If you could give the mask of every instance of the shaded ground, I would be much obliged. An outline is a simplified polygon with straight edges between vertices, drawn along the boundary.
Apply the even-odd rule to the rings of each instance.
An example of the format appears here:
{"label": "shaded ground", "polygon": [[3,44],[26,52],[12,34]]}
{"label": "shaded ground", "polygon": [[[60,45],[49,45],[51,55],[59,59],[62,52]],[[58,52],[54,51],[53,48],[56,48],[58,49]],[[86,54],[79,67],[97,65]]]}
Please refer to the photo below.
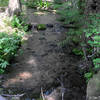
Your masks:
{"label": "shaded ground", "polygon": [[[20,91],[24,92],[24,93],[31,90],[34,98],[34,94],[39,94],[42,87],[45,92],[51,89],[52,88],[56,88],[62,85],[60,83],[57,79],[61,80],[63,83],[65,90],[65,96],[66,100],[85,100],[85,88],[86,90],[85,83],[83,77],[81,77],[78,71],[78,67],[77,63],[79,62],[80,58],[76,56],[72,55],[68,54],[70,53],[65,54],[62,47],[57,44],[66,37],[64,37],[66,30],[61,27],[60,22],[59,24],[56,20],[57,15],[56,15],[52,13],[48,13],[41,15],[34,15],[33,11],[28,9],[27,14],[28,12],[29,24],[30,22],[33,26],[31,34],[29,34],[25,37],[27,40],[22,47],[23,53],[14,59],[14,63],[11,66],[9,70],[9,73],[5,75],[5,77],[3,81],[3,86],[7,89],[13,89],[13,91]],[[47,27],[47,29],[43,31],[37,31],[34,27],[34,25],[39,24],[41,23],[42,24],[53,24],[53,28]],[[69,48],[66,48],[66,51],[70,52]]]}

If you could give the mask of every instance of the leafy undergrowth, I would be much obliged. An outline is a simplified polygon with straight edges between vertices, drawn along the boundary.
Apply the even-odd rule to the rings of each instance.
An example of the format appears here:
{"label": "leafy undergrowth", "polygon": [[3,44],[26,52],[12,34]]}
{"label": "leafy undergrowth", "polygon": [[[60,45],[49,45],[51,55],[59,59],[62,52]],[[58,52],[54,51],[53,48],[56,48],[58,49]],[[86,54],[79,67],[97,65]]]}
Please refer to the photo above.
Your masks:
{"label": "leafy undergrowth", "polygon": [[6,33],[0,33],[0,75],[2,72],[3,74],[6,68],[9,64],[9,63],[13,56],[14,57],[17,53],[17,51],[21,43],[21,36],[16,33],[14,33],[10,35],[9,35]]}
{"label": "leafy undergrowth", "polygon": [[0,7],[3,7],[8,5],[8,0],[0,0]]}
{"label": "leafy undergrowth", "polygon": [[[93,64],[94,65],[89,65],[89,71],[84,73],[84,75],[87,81],[88,82],[93,75],[94,75],[96,71],[100,69],[100,14],[96,13],[91,13],[85,14],[84,11],[86,4],[87,3],[83,0],[83,2],[77,1],[71,0],[73,1],[67,1],[64,3],[58,3],[57,1],[54,6],[56,10],[57,8],[57,12],[60,16],[61,15],[59,19],[58,20],[62,22],[64,26],[64,27],[68,28],[69,27],[68,31],[66,35],[66,40],[63,41],[63,44],[70,43],[74,42],[73,43],[75,44],[75,48],[73,48],[72,52],[77,55],[81,55],[84,59],[87,62],[91,60]],[[58,0],[54,0],[56,1]]]}
{"label": "leafy undergrowth", "polygon": [[20,48],[22,40],[23,40],[25,33],[29,31],[29,26],[31,25],[27,24],[26,23],[26,22],[22,20],[22,17],[24,16],[18,16],[20,17],[14,16],[11,18],[8,17],[4,14],[0,14],[0,74],[4,73],[8,65],[9,67],[10,63],[10,62],[13,57],[17,55],[17,50]]}
{"label": "leafy undergrowth", "polygon": [[45,0],[29,0],[25,2],[22,3],[24,4],[28,7],[30,8],[34,8],[41,9],[45,10],[51,7],[52,4],[53,3]]}

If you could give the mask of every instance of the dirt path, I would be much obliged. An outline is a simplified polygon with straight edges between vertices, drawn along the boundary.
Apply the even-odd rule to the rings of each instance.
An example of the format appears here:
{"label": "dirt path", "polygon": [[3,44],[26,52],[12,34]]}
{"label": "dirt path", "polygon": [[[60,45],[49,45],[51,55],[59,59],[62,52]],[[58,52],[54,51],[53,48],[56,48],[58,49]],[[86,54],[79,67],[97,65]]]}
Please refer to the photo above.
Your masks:
{"label": "dirt path", "polygon": [[[56,88],[61,85],[60,84],[57,80],[58,78],[59,80],[62,75],[64,86],[65,88],[71,92],[68,92],[67,90],[66,100],[84,100],[83,98],[85,94],[84,91],[85,89],[83,84],[84,81],[80,76],[77,69],[77,62],[81,59],[76,56],[73,56],[68,54],[64,54],[63,50],[58,44],[64,37],[66,30],[59,26],[61,25],[56,21],[56,15],[52,13],[47,13],[43,15],[39,16],[34,15],[32,10],[28,10],[27,14],[28,12],[29,23],[33,24],[34,27],[35,24],[53,24],[53,26],[52,28],[48,27],[45,31],[38,31],[33,27],[32,29],[32,33],[27,35],[26,37],[27,39],[26,43],[21,47],[23,51],[23,54],[18,56],[10,68],[10,72],[6,75],[3,83],[3,86],[8,89],[13,89],[13,91],[31,91],[32,89],[32,93],[35,94],[39,94],[42,86],[45,91],[46,91],[52,88]],[[68,51],[68,49],[65,50]]]}

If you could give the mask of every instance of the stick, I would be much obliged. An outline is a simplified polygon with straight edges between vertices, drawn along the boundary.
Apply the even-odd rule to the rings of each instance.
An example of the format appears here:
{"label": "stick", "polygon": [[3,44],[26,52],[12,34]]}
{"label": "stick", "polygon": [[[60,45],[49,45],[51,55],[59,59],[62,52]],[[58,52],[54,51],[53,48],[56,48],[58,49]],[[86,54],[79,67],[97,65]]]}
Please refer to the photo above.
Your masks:
{"label": "stick", "polygon": [[45,100],[45,97],[44,96],[42,86],[41,89],[41,95],[43,100]]}

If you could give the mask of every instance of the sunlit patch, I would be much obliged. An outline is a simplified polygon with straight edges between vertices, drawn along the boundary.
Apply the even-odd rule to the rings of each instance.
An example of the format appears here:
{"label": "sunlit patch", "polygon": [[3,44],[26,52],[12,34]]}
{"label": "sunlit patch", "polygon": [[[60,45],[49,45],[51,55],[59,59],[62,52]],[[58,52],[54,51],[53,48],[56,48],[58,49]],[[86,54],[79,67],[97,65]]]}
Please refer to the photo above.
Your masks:
{"label": "sunlit patch", "polygon": [[52,10],[52,13],[55,14],[57,13],[57,10]]}
{"label": "sunlit patch", "polygon": [[32,74],[28,72],[22,72],[24,73],[20,73],[18,76],[23,79],[27,79],[32,77]]}
{"label": "sunlit patch", "polygon": [[11,24],[12,17],[5,16],[7,15],[4,13],[0,13],[0,32],[6,32],[10,34],[16,32],[16,28],[12,28],[10,24]]}
{"label": "sunlit patch", "polygon": [[48,97],[45,99],[50,100],[54,100],[56,99],[52,97]]}
{"label": "sunlit patch", "polygon": [[38,11],[39,12],[34,12],[35,15],[46,15],[46,12],[42,12]]}
{"label": "sunlit patch", "polygon": [[32,65],[37,66],[36,60],[32,57],[30,57],[29,61],[27,63]]}
{"label": "sunlit patch", "polygon": [[24,41],[28,40],[28,37],[24,36],[23,39]]}
{"label": "sunlit patch", "polygon": [[24,72],[20,73],[14,78],[8,80],[4,85],[4,86],[8,86],[15,83],[19,82],[23,82],[28,79],[32,77],[32,74],[28,72]]}

